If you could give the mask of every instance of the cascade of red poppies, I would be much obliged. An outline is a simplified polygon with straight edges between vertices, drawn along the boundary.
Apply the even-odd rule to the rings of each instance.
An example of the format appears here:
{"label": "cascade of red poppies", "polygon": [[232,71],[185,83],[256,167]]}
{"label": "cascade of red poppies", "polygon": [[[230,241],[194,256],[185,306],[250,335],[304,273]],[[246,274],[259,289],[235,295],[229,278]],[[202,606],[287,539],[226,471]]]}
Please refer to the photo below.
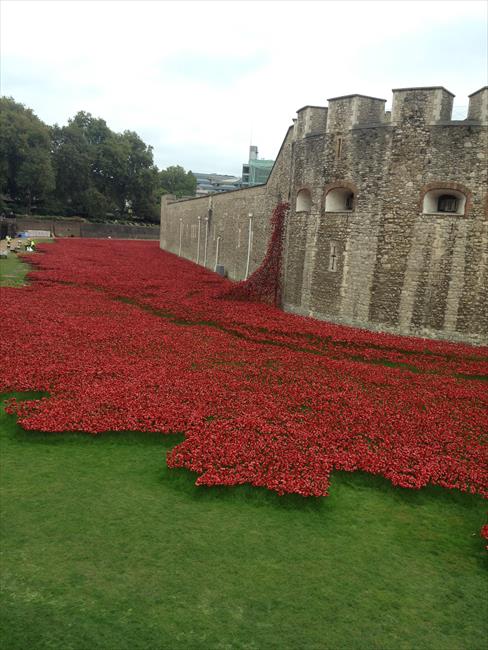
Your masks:
{"label": "cascade of red poppies", "polygon": [[266,254],[261,264],[249,278],[237,283],[230,289],[222,293],[220,297],[232,300],[240,300],[260,302],[278,307],[281,303],[281,267],[285,218],[289,207],[289,203],[280,203],[275,207],[270,221],[271,233]]}
{"label": "cascade of red poppies", "polygon": [[[234,288],[231,282],[206,269],[160,250],[158,243],[69,239],[38,247],[42,250],[28,258],[37,269],[29,274],[30,287],[3,289],[0,304],[0,356],[4,360],[0,377],[0,392],[36,390],[48,392],[45,398],[9,405],[24,428],[45,431],[155,431],[165,434],[183,431],[186,440],[174,447],[167,459],[169,467],[183,467],[198,473],[197,483],[206,485],[247,483],[283,493],[294,492],[306,496],[327,494],[331,471],[362,471],[380,475],[399,486],[417,489],[432,484],[488,497],[488,390],[488,348],[375,333],[291,315],[268,304],[219,297]],[[269,272],[261,283],[271,289],[279,274]],[[282,228],[285,205],[279,210]]]}

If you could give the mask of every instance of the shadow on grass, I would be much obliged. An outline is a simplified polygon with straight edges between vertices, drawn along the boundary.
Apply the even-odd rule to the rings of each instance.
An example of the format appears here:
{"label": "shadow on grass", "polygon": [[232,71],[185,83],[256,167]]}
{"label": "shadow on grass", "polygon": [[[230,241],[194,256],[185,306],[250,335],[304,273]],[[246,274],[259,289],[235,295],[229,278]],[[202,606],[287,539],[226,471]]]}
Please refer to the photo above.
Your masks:
{"label": "shadow on grass", "polygon": [[163,434],[156,432],[124,431],[109,431],[94,435],[83,432],[45,432],[25,430],[18,424],[14,415],[10,416],[4,413],[4,404],[7,399],[14,397],[19,401],[38,399],[48,394],[39,392],[16,392],[0,395],[0,424],[10,437],[20,443],[47,445],[112,446],[158,447],[162,454],[162,470],[159,474],[159,482],[167,488],[201,502],[243,502],[255,505],[284,509],[298,509],[306,512],[325,513],[333,506],[333,501],[338,498],[342,488],[357,491],[372,491],[384,493],[392,500],[414,507],[429,506],[434,500],[439,504],[455,504],[463,508],[478,509],[482,498],[478,495],[473,495],[437,486],[427,486],[419,490],[398,487],[394,486],[385,478],[358,471],[354,472],[334,471],[331,476],[330,494],[334,497],[306,497],[296,494],[279,495],[263,487],[256,487],[249,484],[230,486],[195,486],[199,474],[183,468],[168,469],[165,462],[166,455],[186,438],[183,433]]}
{"label": "shadow on grass", "polygon": [[357,490],[369,490],[373,489],[388,494],[397,501],[417,507],[429,504],[433,500],[450,504],[455,503],[463,507],[477,508],[482,500],[481,496],[467,493],[434,485],[428,485],[420,489],[414,489],[395,486],[386,478],[359,471],[352,472],[336,471],[331,475],[331,487],[332,491],[336,486],[349,486]]}
{"label": "shadow on grass", "polygon": [[84,432],[46,432],[25,430],[17,423],[15,415],[6,415],[3,411],[5,400],[14,397],[19,401],[34,400],[48,395],[41,392],[16,392],[0,395],[0,422],[11,438],[20,443],[55,446],[62,445],[93,446],[132,445],[138,447],[154,446],[162,450],[164,467],[159,479],[167,488],[200,501],[245,501],[259,505],[318,512],[327,508],[327,498],[305,497],[295,494],[286,494],[282,496],[261,487],[254,487],[250,484],[235,486],[196,486],[197,473],[182,468],[168,469],[165,462],[166,454],[186,438],[183,433],[165,434],[154,432],[125,431],[105,432],[95,435]]}
{"label": "shadow on grass", "polygon": [[46,432],[24,429],[17,422],[16,415],[7,415],[4,411],[5,402],[9,399],[15,397],[18,402],[39,399],[49,395],[44,392],[13,392],[5,394],[0,394],[0,420],[9,434],[19,442],[54,445],[61,444],[86,444],[90,445],[97,444],[103,445],[112,443],[141,446],[157,446],[170,449],[184,440],[184,434],[163,434],[156,432],[124,431],[107,431],[96,435],[80,431],[71,432]]}
{"label": "shadow on grass", "polygon": [[329,503],[327,497],[306,497],[296,494],[288,494],[280,495],[263,487],[256,487],[249,484],[230,486],[195,486],[198,474],[182,468],[170,469],[161,479],[170,489],[190,495],[195,499],[203,502],[220,501],[224,502],[237,501],[283,509],[296,509],[309,512],[323,512],[327,510]]}

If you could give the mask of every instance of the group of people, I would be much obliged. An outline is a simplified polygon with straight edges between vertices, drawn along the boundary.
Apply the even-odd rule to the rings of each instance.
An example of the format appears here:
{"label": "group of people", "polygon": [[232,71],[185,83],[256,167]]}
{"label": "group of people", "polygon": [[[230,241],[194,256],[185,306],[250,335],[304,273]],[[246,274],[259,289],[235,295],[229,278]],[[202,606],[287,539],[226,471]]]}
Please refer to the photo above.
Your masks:
{"label": "group of people", "polygon": [[35,251],[36,247],[35,241],[33,239],[22,241],[19,238],[14,244],[16,245],[12,249],[12,243],[13,241],[11,236],[7,235],[6,238],[7,251],[11,251],[17,252],[21,247],[23,243],[25,252],[31,252]]}

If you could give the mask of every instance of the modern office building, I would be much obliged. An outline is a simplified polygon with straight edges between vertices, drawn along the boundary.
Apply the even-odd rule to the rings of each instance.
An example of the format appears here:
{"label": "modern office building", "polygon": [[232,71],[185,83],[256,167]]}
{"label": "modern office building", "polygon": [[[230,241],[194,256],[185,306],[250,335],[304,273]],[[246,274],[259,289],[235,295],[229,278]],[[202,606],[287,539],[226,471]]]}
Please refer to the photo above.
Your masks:
{"label": "modern office building", "polygon": [[249,158],[248,162],[243,164],[242,169],[242,187],[250,187],[266,183],[271,172],[271,170],[274,164],[274,160],[258,159],[258,146],[251,145],[249,149]]}
{"label": "modern office building", "polygon": [[213,174],[196,172],[194,174],[197,180],[196,196],[202,196],[210,194],[225,192],[236,189],[240,189],[241,185],[241,180],[239,177],[221,174],[211,173]]}

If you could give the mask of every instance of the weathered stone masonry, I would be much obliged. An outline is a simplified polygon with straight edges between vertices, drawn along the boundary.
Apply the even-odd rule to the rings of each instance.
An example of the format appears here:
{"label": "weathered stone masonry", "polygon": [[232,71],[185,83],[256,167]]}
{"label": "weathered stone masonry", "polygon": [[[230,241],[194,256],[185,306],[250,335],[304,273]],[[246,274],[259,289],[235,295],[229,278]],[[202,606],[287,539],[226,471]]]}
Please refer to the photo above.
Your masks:
{"label": "weathered stone masonry", "polygon": [[453,95],[442,87],[393,90],[392,113],[384,111],[385,100],[357,95],[329,99],[328,108],[309,106],[300,109],[286,136],[266,185],[186,201],[172,201],[163,196],[161,215],[161,247],[207,267],[223,266],[231,279],[241,280],[258,267],[264,256],[269,236],[269,219],[277,201],[288,200],[291,206],[287,221],[283,271],[283,309],[301,314],[370,329],[488,344],[488,87],[471,94],[467,120],[451,121]]}

